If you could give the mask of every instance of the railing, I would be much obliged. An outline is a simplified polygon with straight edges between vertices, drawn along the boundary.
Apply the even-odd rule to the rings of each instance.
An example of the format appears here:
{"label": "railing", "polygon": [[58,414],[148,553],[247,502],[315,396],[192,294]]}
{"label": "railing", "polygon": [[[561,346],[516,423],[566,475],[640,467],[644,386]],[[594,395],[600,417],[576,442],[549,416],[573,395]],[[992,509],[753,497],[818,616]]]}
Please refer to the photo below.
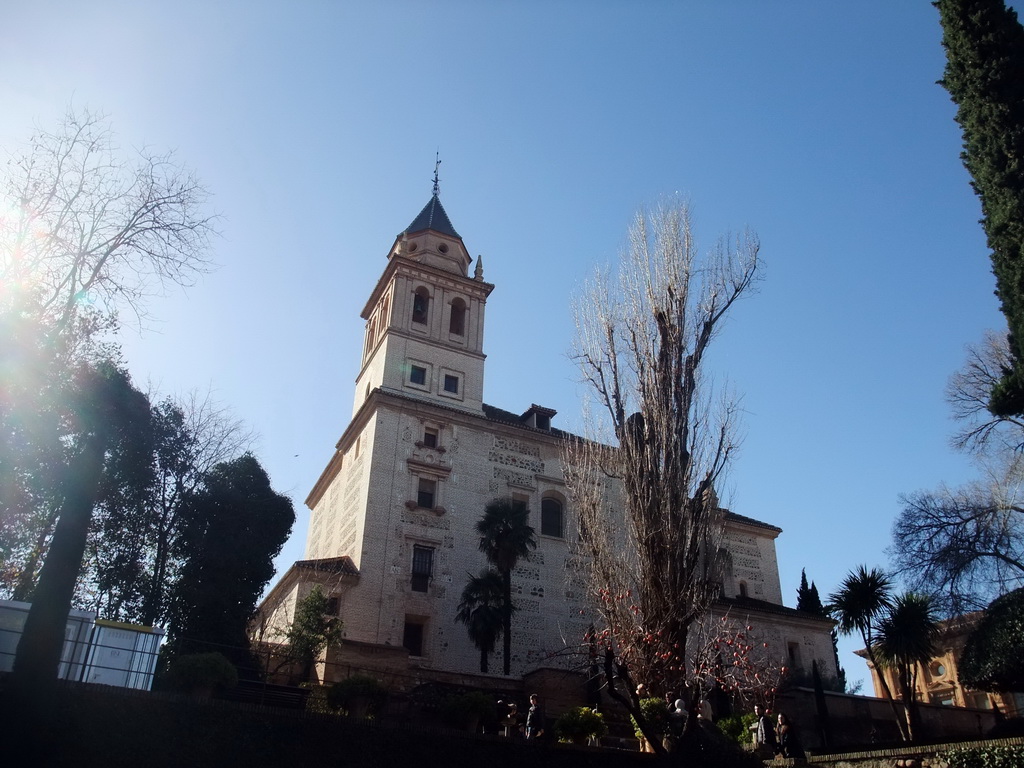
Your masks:
{"label": "railing", "polygon": [[[58,669],[58,678],[70,681],[99,683],[120,687],[148,690],[151,686],[157,661],[162,633],[138,631],[103,623],[96,624],[69,620]],[[11,671],[23,630],[20,626],[0,628],[0,671]]]}

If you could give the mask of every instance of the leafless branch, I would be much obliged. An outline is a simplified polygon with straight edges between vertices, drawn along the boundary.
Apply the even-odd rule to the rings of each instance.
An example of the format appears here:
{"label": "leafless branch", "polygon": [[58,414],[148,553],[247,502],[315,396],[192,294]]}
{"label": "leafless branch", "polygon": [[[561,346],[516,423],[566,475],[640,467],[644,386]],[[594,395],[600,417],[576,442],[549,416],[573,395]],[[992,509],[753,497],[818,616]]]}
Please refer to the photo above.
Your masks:
{"label": "leafless branch", "polygon": [[127,307],[139,317],[145,317],[144,299],[170,285],[189,285],[209,267],[208,244],[215,231],[215,217],[205,211],[210,194],[193,173],[179,165],[171,153],[159,154],[143,148],[132,157],[119,151],[106,117],[97,113],[69,110],[55,131],[41,130],[32,138],[27,149],[11,159],[0,192],[0,280],[6,288],[0,298],[6,303],[30,297],[59,328],[65,328],[85,309],[101,307],[108,312]]}
{"label": "leafless branch", "polygon": [[730,307],[756,283],[759,245],[755,235],[722,241],[706,255],[698,253],[686,204],[670,204],[636,215],[617,275],[599,272],[575,306],[577,340],[574,356],[600,418],[591,420],[586,439],[568,442],[563,455],[566,477],[580,521],[581,539],[578,561],[595,597],[595,607],[608,631],[606,638],[633,679],[677,687],[685,677],[684,669],[669,669],[642,639],[655,632],[685,649],[688,629],[720,593],[721,543],[724,521],[716,492],[737,446],[734,429],[736,403],[728,398],[719,403],[702,370],[705,355]]}

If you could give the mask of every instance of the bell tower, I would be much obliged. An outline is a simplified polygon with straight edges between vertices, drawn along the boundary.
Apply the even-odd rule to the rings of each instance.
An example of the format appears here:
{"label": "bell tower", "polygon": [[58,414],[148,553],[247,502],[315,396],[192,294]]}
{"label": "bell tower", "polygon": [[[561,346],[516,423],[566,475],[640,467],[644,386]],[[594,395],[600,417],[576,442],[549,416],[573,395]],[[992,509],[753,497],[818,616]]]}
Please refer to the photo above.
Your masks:
{"label": "bell tower", "polygon": [[398,235],[388,254],[388,264],[360,315],[366,322],[362,362],[356,382],[353,416],[376,388],[473,412],[482,413],[484,361],[483,343],[485,303],[494,285],[484,282],[482,264],[478,256],[473,276],[468,275],[472,259],[440,202],[436,169],[432,196],[410,225]]}

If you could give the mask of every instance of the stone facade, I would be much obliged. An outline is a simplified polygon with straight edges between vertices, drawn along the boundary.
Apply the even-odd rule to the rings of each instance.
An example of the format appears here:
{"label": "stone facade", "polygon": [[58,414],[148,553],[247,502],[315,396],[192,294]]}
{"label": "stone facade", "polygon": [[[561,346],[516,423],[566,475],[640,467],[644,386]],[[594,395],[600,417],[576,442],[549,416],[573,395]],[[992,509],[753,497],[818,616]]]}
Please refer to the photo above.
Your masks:
{"label": "stone facade", "polygon": [[[356,383],[352,421],[340,437],[334,453],[306,501],[312,512],[305,555],[307,564],[347,557],[358,575],[347,575],[334,589],[346,639],[356,645],[407,650],[411,669],[470,674],[479,669],[479,653],[455,617],[463,585],[486,566],[475,525],[488,501],[512,496],[527,503],[540,545],[514,571],[513,675],[556,664],[565,648],[579,645],[587,629],[586,586],[577,572],[577,530],[563,476],[559,452],[566,434],[550,426],[554,411],[533,404],[519,415],[483,404],[485,304],[493,286],[485,282],[479,259],[471,277],[469,254],[435,195],[410,227],[395,240],[383,273],[361,314],[366,323],[363,357]],[[827,621],[783,607],[774,543],[779,528],[729,513],[725,539],[732,563],[717,610],[751,623],[793,664],[808,669],[815,658],[827,676],[836,674]],[[287,574],[260,607],[264,626],[286,625],[309,574],[301,569]]]}

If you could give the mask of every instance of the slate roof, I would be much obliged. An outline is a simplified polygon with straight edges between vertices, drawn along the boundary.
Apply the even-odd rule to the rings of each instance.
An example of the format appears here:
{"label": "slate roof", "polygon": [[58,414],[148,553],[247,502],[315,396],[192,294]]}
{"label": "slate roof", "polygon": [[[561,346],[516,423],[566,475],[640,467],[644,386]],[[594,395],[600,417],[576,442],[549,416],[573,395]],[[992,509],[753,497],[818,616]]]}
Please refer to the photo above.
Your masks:
{"label": "slate roof", "polygon": [[529,426],[523,420],[521,415],[483,403],[482,406],[485,417],[489,420],[519,427],[524,429],[551,434],[555,436],[568,437],[576,437],[570,433],[554,428],[544,430]]}
{"label": "slate roof", "polygon": [[750,610],[798,619],[810,619],[823,622],[834,623],[832,619],[808,612],[750,597],[720,597],[714,602],[717,607],[736,611]]}
{"label": "slate roof", "polygon": [[731,519],[737,522],[740,522],[774,531],[782,532],[782,529],[776,526],[742,515],[740,515],[729,510],[725,510],[727,519]]}
{"label": "slate roof", "polygon": [[437,195],[435,193],[414,220],[405,230],[405,234],[413,234],[429,229],[447,235],[461,239],[461,237],[455,230]]}

